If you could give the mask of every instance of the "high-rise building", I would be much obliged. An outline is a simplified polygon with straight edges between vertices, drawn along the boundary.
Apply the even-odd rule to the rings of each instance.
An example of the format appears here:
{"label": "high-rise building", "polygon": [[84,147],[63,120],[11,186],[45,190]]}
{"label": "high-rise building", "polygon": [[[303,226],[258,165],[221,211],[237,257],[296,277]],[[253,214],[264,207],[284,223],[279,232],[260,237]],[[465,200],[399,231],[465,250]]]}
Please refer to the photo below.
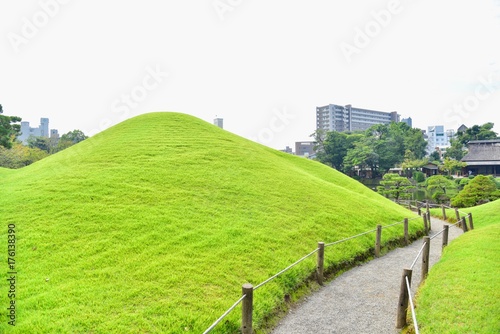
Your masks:
{"label": "high-rise building", "polygon": [[[49,118],[41,118],[39,127],[35,128],[30,127],[30,123],[26,121],[21,122],[21,134],[16,138],[25,144],[27,144],[27,141],[31,136],[36,137],[44,137],[48,138],[52,134],[49,131]],[[53,131],[55,130],[50,130]]]}
{"label": "high-rise building", "polygon": [[396,112],[386,112],[357,108],[355,108],[350,105],[343,106],[332,104],[316,108],[317,130],[334,131],[342,132],[349,131],[363,131],[377,124],[387,124],[400,121],[400,115]]}
{"label": "high-rise building", "polygon": [[410,117],[406,118],[404,118],[400,121],[403,123],[406,123],[411,129],[412,127],[412,118]]}

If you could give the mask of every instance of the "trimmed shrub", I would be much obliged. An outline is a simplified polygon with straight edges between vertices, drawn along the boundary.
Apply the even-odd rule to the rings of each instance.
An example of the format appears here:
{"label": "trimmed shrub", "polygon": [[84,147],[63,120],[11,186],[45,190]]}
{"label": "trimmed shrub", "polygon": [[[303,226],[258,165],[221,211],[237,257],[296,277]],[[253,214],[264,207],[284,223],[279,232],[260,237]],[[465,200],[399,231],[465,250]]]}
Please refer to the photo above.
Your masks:
{"label": "trimmed shrub", "polygon": [[471,207],[483,203],[490,201],[492,196],[496,196],[496,192],[497,188],[495,182],[488,177],[482,175],[478,175],[470,181],[458,195],[451,199],[451,205],[457,207]]}

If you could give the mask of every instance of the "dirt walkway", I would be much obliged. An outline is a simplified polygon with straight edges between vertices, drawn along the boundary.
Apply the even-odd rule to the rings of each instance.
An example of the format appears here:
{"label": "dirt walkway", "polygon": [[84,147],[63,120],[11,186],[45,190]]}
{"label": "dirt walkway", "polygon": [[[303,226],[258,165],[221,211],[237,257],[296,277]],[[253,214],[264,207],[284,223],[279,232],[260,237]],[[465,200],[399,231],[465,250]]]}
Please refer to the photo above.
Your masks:
{"label": "dirt walkway", "polygon": [[[408,246],[394,250],[380,258],[370,261],[343,274],[327,284],[294,308],[280,322],[272,334],[343,333],[400,333],[395,327],[397,307],[402,273],[404,268],[409,268],[415,259],[423,243],[422,238]],[[430,251],[430,267],[438,261],[441,255],[442,233],[431,240]],[[412,276],[412,293],[420,283],[421,273],[421,257],[414,266]],[[432,229],[429,235],[432,237],[442,230],[443,224],[449,224],[432,217]],[[449,242],[458,236],[462,234],[462,230],[454,226],[449,227]]]}

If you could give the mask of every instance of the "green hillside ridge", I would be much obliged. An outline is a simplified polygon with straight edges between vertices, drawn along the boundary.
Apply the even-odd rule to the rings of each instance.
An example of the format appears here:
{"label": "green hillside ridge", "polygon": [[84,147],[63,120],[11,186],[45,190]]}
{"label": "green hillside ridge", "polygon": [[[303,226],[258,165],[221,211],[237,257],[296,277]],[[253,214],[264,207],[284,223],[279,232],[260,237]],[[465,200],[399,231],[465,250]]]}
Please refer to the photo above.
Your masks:
{"label": "green hillside ridge", "polygon": [[[378,224],[389,225],[413,214],[344,175],[320,163],[286,154],[249,141],[194,117],[177,113],[151,113],[127,120],[76,145],[19,170],[11,171],[0,169],[1,248],[7,250],[7,224],[16,224],[17,322],[14,328],[0,321],[0,332],[37,333],[60,332],[83,333],[201,333],[240,297],[242,283],[258,284],[314,249],[319,241],[331,242],[372,229]],[[283,303],[284,295],[297,288],[315,269],[314,258],[255,292],[255,323],[259,326],[263,319]],[[347,261],[373,247],[373,234],[325,250],[326,265]],[[213,333],[228,333],[236,331],[240,325],[238,308]],[[384,229],[383,242],[402,237],[402,227]],[[7,287],[2,284],[0,295],[0,316],[6,320]],[[410,231],[413,235],[422,229],[421,219],[410,221]],[[0,254],[4,275],[8,271],[5,251]]]}

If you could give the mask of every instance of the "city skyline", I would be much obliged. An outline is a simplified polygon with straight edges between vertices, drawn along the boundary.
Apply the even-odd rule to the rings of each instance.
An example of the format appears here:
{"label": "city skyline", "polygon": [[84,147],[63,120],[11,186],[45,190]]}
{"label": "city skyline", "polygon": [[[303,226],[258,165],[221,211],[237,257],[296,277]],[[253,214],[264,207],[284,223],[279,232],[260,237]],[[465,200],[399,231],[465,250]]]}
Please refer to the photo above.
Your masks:
{"label": "city skyline", "polygon": [[411,117],[415,128],[439,125],[455,129],[462,124],[470,125],[495,122],[495,131],[500,133],[500,46],[495,42],[500,36],[500,4],[498,0],[459,1],[445,0],[440,2],[397,0],[338,3],[322,0],[312,3],[212,0],[192,3],[151,1],[144,3],[112,0],[104,3],[82,2],[63,0],[41,0],[0,4],[0,46],[4,58],[0,65],[0,101],[6,115],[16,115],[33,124],[46,116],[61,134],[77,129],[92,135],[133,116],[155,111],[172,111],[190,114],[211,123],[217,117],[224,119],[224,129],[279,150],[309,139],[316,128],[315,111],[318,106],[334,104],[398,113],[403,118]]}

